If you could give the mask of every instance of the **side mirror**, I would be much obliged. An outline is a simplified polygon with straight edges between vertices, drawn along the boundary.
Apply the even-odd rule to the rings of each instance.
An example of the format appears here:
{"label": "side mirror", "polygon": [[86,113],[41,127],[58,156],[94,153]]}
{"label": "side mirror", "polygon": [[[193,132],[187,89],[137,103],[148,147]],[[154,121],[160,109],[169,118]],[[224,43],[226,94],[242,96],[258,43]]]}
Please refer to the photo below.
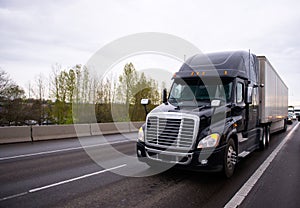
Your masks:
{"label": "side mirror", "polygon": [[141,99],[141,105],[145,106],[144,107],[144,109],[147,116],[148,112],[146,105],[147,106],[149,103],[150,105],[150,100],[148,99]]}
{"label": "side mirror", "polygon": [[248,85],[247,89],[245,101],[246,104],[251,104],[252,102],[252,90],[253,88],[249,86]]}
{"label": "side mirror", "polygon": [[148,99],[141,99],[141,103],[142,105],[146,105],[150,104],[150,100]]}
{"label": "side mirror", "polygon": [[167,91],[165,87],[162,92],[162,101],[163,103],[167,103]]}
{"label": "side mirror", "polygon": [[212,100],[211,103],[211,107],[219,107],[221,104],[221,100]]}

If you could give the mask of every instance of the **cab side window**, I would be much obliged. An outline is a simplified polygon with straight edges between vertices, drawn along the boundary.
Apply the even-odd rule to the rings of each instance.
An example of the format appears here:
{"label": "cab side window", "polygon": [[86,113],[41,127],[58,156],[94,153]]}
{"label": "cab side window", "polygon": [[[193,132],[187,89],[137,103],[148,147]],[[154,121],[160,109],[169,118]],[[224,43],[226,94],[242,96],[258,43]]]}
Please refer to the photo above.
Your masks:
{"label": "cab side window", "polygon": [[238,82],[236,86],[236,103],[241,103],[243,101],[244,87],[243,83],[239,82]]}

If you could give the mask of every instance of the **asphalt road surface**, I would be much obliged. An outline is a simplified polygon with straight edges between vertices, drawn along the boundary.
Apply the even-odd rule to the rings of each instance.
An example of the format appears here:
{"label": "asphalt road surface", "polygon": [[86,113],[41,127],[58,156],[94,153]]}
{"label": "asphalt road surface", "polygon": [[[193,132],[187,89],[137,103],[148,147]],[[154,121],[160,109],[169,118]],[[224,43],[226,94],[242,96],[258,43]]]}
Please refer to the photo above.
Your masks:
{"label": "asphalt road surface", "polygon": [[[110,167],[102,168],[90,157],[82,147],[78,139],[73,139],[46,141],[27,143],[0,145],[0,207],[186,207],[223,207],[228,202],[287,135],[297,122],[293,123],[285,133],[272,134],[269,148],[261,152],[257,151],[242,160],[238,165],[234,176],[230,179],[225,179],[218,174],[192,172],[174,169],[155,175],[146,177],[130,177],[117,174],[127,167],[126,160],[120,159],[110,163]],[[300,131],[297,129],[290,140],[286,143],[246,198],[241,207],[300,207],[300,197],[298,197],[300,184],[300,167],[299,163]],[[135,155],[135,133],[120,135],[111,135],[106,137],[110,144],[125,155]],[[110,152],[100,153],[99,147],[105,150],[107,142],[95,137],[85,138],[84,145],[94,154],[99,154],[102,160],[112,160]]]}

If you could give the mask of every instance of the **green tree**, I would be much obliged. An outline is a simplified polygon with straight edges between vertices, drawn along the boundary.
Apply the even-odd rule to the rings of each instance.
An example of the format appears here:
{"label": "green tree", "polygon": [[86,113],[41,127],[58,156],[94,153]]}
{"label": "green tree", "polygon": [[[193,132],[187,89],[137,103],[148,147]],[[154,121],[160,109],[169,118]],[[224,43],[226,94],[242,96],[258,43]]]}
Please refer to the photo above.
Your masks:
{"label": "green tree", "polygon": [[72,123],[72,119],[70,119],[71,115],[71,105],[69,101],[73,99],[73,89],[71,93],[70,90],[74,88],[75,82],[73,75],[74,75],[73,71],[70,70],[69,72],[65,70],[61,70],[61,66],[57,64],[53,66],[52,87],[53,85],[53,87],[52,91],[55,99],[54,105],[52,110],[55,119],[58,124]]}
{"label": "green tree", "polygon": [[112,106],[111,106],[114,99],[114,88],[115,84],[112,80],[114,79],[111,77],[109,78],[104,79],[106,80],[101,80],[97,88],[96,98],[96,102],[95,109],[97,122],[111,122],[113,121],[112,114],[112,109],[111,111]]}
{"label": "green tree", "polygon": [[137,81],[137,73],[133,64],[131,63],[127,63],[124,67],[124,69],[122,75],[119,76],[119,83],[117,93],[118,91],[118,102],[125,103],[125,108],[123,112],[123,116],[125,121],[128,121],[130,117],[129,114],[129,107],[131,103],[134,93],[135,86]]}
{"label": "green tree", "polygon": [[120,102],[125,104],[125,108],[123,111],[123,120],[142,120],[145,116],[145,112],[143,106],[141,106],[140,101],[142,98],[146,98],[150,99],[153,104],[157,104],[159,101],[159,96],[157,84],[153,79],[146,77],[144,73],[138,73],[135,69],[132,63],[130,63],[125,65],[123,73],[119,77],[118,93],[118,97]]}
{"label": "green tree", "polygon": [[132,98],[132,103],[133,107],[130,114],[131,116],[131,120],[135,121],[142,120],[145,118],[145,112],[144,108],[140,103],[141,99],[146,98],[150,100],[152,104],[153,105],[147,106],[150,111],[154,106],[156,104],[159,102],[159,96],[157,84],[154,79],[148,78],[146,77],[144,73],[141,73],[138,78],[138,80],[134,88],[134,95]]}
{"label": "green tree", "polygon": [[7,96],[6,91],[7,93],[7,88],[9,88],[11,86],[12,82],[8,75],[4,70],[0,69],[0,97],[5,97]]}
{"label": "green tree", "polygon": [[0,119],[0,123],[6,125],[12,125],[10,124],[16,125],[20,125],[24,123],[24,118],[25,116],[23,108],[24,108],[23,101],[24,103],[25,94],[24,90],[18,86],[14,84],[13,84],[3,90],[3,95],[5,95],[1,97],[1,104]]}
{"label": "green tree", "polygon": [[37,100],[38,101],[34,102],[37,106],[39,116],[34,120],[38,121],[38,124],[41,125],[45,119],[46,115],[45,115],[46,113],[44,104],[45,102],[45,77],[41,74],[39,74],[35,79],[35,85],[30,89]]}

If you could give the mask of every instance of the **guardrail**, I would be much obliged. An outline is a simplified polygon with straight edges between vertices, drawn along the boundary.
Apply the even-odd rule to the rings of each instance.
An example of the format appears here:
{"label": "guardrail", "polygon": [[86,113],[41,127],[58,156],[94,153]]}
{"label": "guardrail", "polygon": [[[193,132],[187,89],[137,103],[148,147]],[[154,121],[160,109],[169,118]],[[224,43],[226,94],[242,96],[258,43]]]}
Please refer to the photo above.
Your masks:
{"label": "guardrail", "polygon": [[139,130],[137,129],[145,122],[118,122],[114,123],[99,123],[85,124],[63,125],[37,126],[32,126],[10,127],[0,127],[0,144],[22,142],[28,142],[44,140],[58,139],[69,138],[84,137],[100,135],[135,132]]}

